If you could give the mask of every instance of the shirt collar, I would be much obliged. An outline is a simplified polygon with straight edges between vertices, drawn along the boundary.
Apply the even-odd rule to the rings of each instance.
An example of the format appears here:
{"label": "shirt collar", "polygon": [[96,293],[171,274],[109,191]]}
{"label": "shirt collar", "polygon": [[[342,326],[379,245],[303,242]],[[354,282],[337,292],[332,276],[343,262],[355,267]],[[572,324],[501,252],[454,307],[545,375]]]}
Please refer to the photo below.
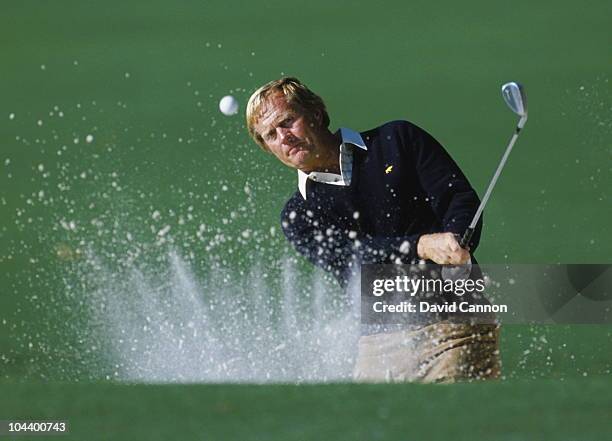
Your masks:
{"label": "shirt collar", "polygon": [[342,139],[342,143],[349,143],[355,145],[363,150],[367,151],[367,147],[360,134],[360,133],[348,128],[340,128],[340,131]]}
{"label": "shirt collar", "polygon": [[[342,145],[351,144],[362,149],[362,150],[367,151],[367,147],[360,134],[360,133],[348,128],[341,128],[339,129],[342,141]],[[306,186],[309,174],[302,171],[298,169],[298,188],[303,198],[306,199]],[[339,151],[342,152],[342,147]]]}

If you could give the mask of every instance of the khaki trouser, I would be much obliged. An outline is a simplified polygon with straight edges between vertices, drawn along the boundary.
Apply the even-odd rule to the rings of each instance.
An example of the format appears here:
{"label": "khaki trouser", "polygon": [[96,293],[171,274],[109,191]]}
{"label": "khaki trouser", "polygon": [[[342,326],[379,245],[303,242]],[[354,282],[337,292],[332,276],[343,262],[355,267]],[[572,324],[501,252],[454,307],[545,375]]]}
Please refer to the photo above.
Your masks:
{"label": "khaki trouser", "polygon": [[358,344],[358,354],[354,372],[354,380],[362,382],[403,382],[448,383],[464,380],[491,379],[499,378],[500,372],[499,345],[499,327],[495,325],[484,325],[456,324],[441,322],[418,329],[362,336]]}

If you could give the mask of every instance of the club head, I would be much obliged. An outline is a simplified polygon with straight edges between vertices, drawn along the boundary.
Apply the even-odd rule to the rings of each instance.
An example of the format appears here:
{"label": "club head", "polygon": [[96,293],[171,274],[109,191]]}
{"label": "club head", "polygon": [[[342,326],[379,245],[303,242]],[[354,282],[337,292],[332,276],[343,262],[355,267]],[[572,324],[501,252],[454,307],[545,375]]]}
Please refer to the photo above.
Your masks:
{"label": "club head", "polygon": [[504,100],[510,109],[515,113],[521,117],[527,117],[527,104],[525,92],[520,84],[516,82],[510,82],[502,85],[502,95]]}

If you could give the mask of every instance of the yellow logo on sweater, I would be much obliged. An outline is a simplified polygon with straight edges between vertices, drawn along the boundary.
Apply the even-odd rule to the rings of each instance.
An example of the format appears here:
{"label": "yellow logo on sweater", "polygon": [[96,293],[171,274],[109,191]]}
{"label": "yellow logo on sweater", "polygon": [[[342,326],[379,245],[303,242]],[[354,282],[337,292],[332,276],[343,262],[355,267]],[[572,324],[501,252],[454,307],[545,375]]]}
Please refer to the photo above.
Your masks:
{"label": "yellow logo on sweater", "polygon": [[394,165],[389,165],[385,170],[385,174],[388,174],[392,172],[393,166]]}

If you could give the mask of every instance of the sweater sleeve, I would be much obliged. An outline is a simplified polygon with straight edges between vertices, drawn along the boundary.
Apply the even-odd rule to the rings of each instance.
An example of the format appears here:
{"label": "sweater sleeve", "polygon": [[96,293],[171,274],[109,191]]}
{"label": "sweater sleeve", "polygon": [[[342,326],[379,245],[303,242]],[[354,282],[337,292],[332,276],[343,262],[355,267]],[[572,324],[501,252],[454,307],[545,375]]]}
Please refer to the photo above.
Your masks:
{"label": "sweater sleeve", "polygon": [[393,262],[402,263],[412,262],[416,257],[416,241],[420,235],[400,237],[382,237],[367,235],[351,235],[351,232],[329,225],[321,228],[320,220],[310,216],[297,192],[287,203],[281,213],[281,226],[286,237],[295,249],[312,263],[333,275],[342,287],[346,287],[349,281],[361,264],[376,264]]}
{"label": "sweater sleeve", "polygon": [[281,225],[286,238],[297,251],[315,265],[332,274],[338,281],[342,287],[346,286],[355,268],[356,254],[355,241],[351,239],[340,231],[329,226],[323,230],[317,220],[309,216],[304,204],[300,202],[297,192],[287,203],[281,213]]}
{"label": "sweater sleeve", "polygon": [[[465,232],[478,208],[480,201],[477,194],[462,171],[442,146],[427,132],[412,124],[404,121],[398,124],[399,134],[406,149],[413,159],[418,179],[426,193],[430,204],[442,227],[442,232],[450,232],[461,235]],[[473,235],[468,245],[471,251],[475,250],[479,243],[482,226],[482,216],[476,227]]]}

